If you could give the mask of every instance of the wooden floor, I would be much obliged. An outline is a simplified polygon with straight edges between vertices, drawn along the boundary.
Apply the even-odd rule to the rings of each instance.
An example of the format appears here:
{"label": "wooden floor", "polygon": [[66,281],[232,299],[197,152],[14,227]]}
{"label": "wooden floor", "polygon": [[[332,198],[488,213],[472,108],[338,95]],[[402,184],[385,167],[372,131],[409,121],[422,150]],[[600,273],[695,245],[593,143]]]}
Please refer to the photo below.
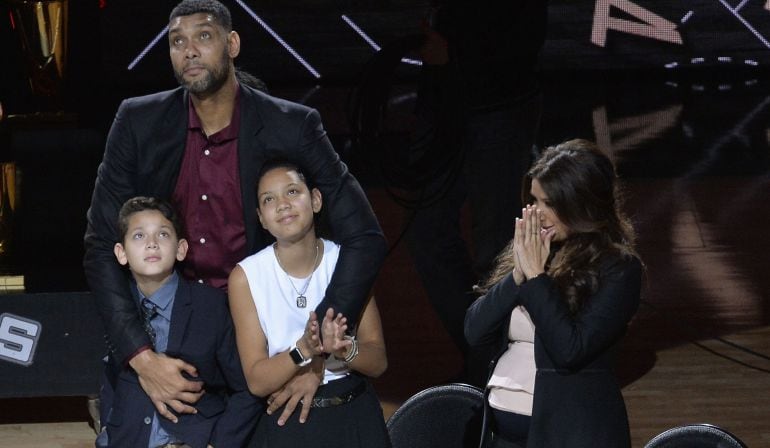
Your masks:
{"label": "wooden floor", "polygon": [[[634,448],[642,448],[652,437],[669,428],[688,423],[710,423],[728,429],[752,448],[770,447],[770,231],[770,173],[766,167],[770,154],[770,130],[766,120],[752,136],[762,147],[757,151],[758,169],[714,169],[704,174],[700,160],[689,162],[692,169],[672,174],[665,160],[645,159],[636,154],[637,162],[622,159],[628,155],[620,150],[613,155],[626,167],[627,206],[639,234],[639,249],[647,267],[643,302],[624,343],[618,368],[629,415]],[[374,382],[387,416],[408,397],[426,387],[451,381],[461,370],[461,359],[432,311],[404,246],[398,244],[385,262],[375,287],[388,345],[389,370]],[[88,425],[85,398],[64,399],[0,400],[0,447],[93,447],[94,432]],[[366,190],[390,242],[397,240],[407,216],[381,188],[371,187]],[[333,103],[318,98],[326,123],[333,122]],[[676,142],[666,145],[658,141],[659,152],[680,150]],[[726,165],[739,154],[734,152],[724,155]],[[643,170],[655,166],[658,172]]]}

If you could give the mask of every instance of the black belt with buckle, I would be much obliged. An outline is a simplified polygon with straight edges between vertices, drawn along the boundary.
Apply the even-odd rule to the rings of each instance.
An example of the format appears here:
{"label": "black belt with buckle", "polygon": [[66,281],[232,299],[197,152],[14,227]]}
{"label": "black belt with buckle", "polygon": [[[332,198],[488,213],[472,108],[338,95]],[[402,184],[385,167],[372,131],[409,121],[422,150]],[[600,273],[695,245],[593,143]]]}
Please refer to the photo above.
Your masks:
{"label": "black belt with buckle", "polygon": [[311,408],[326,408],[345,404],[350,402],[366,391],[366,381],[362,380],[358,382],[359,383],[346,393],[332,397],[314,397],[312,401]]}

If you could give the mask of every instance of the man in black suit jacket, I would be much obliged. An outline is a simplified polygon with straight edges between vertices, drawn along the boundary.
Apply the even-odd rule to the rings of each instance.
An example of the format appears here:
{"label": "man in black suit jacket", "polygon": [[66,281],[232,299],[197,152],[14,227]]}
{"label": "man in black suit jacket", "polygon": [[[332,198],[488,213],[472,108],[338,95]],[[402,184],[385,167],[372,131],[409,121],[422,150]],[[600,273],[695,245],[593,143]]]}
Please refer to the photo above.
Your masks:
{"label": "man in black suit jacket", "polygon": [[[361,188],[334,151],[315,110],[263,94],[236,81],[233,60],[240,51],[240,37],[232,30],[229,10],[215,0],[185,0],[172,10],[169,27],[170,56],[180,88],[143,97],[128,99],[121,104],[107,139],[106,151],[98,171],[85,237],[85,272],[107,331],[114,357],[137,372],[142,386],[160,414],[170,419],[176,419],[168,408],[184,413],[194,412],[192,405],[200,398],[200,384],[183,378],[181,372],[195,367],[183,361],[154,353],[138,318],[129,291],[128,281],[113,257],[112,246],[117,237],[113,221],[122,203],[128,198],[139,195],[167,198],[175,196],[183,202],[196,198],[192,191],[178,189],[181,176],[192,186],[197,180],[196,176],[182,170],[182,164],[194,149],[189,145],[192,137],[208,139],[229,129],[234,133],[237,169],[228,176],[239,180],[223,196],[226,201],[240,201],[239,213],[226,216],[206,216],[212,234],[229,225],[241,226],[243,239],[237,251],[240,255],[252,254],[271,242],[259,229],[256,213],[255,179],[264,161],[277,157],[295,161],[313,178],[329,204],[328,214],[332,237],[343,246],[337,268],[318,311],[321,316],[329,306],[352,319],[358,316],[385,254],[386,246],[383,234]],[[284,412],[292,412],[298,397],[309,398],[315,391],[287,388],[287,394],[294,396]],[[176,201],[183,216],[189,220],[200,215]],[[189,124],[192,116],[200,123],[196,130]],[[231,257],[221,265],[235,264]],[[214,202],[203,195],[202,201]]]}

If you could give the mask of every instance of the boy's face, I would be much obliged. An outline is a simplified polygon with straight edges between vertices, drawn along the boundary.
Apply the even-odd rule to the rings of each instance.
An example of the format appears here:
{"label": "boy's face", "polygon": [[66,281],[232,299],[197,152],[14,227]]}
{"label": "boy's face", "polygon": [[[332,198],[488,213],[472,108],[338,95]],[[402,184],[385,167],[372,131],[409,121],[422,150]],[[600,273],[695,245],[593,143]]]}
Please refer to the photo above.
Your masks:
{"label": "boy's face", "polygon": [[295,170],[279,167],[269,171],[263,175],[259,182],[258,189],[258,216],[263,227],[279,240],[296,241],[305,236],[313,227],[313,213],[320,211],[322,202],[320,192],[314,188],[311,192]]}
{"label": "boy's face", "polygon": [[117,243],[114,248],[115,255],[121,265],[128,265],[137,281],[141,282],[145,280],[154,281],[161,281],[171,274],[176,260],[181,261],[185,258],[188,247],[186,240],[178,238],[171,222],[163,216],[162,212],[155,210],[145,210],[129,216],[128,230],[122,243]]}

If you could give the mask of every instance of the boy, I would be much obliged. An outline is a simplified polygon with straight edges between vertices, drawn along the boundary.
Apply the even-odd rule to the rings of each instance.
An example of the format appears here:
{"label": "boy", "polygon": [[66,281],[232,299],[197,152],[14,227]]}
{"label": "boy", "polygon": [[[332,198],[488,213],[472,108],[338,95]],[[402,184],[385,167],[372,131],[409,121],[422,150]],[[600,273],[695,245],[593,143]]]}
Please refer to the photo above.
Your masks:
{"label": "boy", "polygon": [[159,417],[152,402],[140,385],[138,376],[130,367],[118,365],[113,357],[109,357],[101,398],[105,427],[97,440],[97,446],[134,447],[184,446],[197,447],[242,447],[254,426],[262,405],[249,392],[242,372],[234,337],[233,327],[224,293],[218,289],[185,281],[174,270],[175,262],[184,260],[188,247],[187,240],[178,237],[181,233],[180,224],[172,207],[166,202],[153,198],[135,197],[124,203],[118,216],[118,232],[120,240],[113,248],[119,264],[128,267],[133,277],[132,292],[139,313],[156,351],[182,360],[195,367],[185,372],[188,379],[202,382],[205,389],[196,404],[197,414],[179,414],[174,422]]}

